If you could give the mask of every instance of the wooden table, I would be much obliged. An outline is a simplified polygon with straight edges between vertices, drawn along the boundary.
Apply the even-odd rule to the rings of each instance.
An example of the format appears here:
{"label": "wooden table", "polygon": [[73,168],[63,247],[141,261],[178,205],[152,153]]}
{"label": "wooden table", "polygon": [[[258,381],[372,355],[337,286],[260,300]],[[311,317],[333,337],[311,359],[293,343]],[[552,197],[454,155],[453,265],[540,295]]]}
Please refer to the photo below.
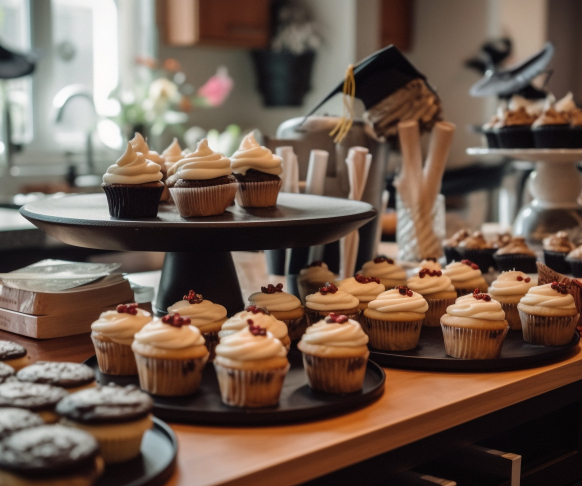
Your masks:
{"label": "wooden table", "polygon": [[[346,415],[312,423],[260,428],[239,428],[209,427],[171,424],[178,437],[180,446],[177,472],[169,483],[170,486],[187,486],[228,484],[247,485],[288,485],[297,484],[413,442],[519,402],[582,379],[582,354],[577,350],[567,360],[534,369],[493,373],[434,373],[387,369],[386,391],[381,399],[366,408]],[[27,348],[33,359],[82,361],[94,354],[89,335],[84,335],[45,341],[37,341],[0,331],[0,338],[18,341]]]}

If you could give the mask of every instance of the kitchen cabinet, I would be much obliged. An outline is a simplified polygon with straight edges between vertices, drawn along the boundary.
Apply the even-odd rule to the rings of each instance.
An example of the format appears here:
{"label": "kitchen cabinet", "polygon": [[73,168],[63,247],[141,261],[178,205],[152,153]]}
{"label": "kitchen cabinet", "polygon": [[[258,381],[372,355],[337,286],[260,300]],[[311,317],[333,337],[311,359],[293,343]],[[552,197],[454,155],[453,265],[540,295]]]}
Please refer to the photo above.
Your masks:
{"label": "kitchen cabinet", "polygon": [[382,47],[393,44],[403,51],[408,51],[412,46],[413,22],[413,0],[381,0],[380,31]]}

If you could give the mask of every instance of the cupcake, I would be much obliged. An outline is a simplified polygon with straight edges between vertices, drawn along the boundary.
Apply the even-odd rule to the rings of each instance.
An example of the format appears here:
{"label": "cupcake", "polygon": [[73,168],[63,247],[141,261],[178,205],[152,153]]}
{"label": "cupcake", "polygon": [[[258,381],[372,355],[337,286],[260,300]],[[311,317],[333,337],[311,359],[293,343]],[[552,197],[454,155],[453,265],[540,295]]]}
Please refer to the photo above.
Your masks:
{"label": "cupcake", "polygon": [[449,277],[457,293],[457,296],[460,296],[473,293],[476,288],[483,293],[487,292],[488,288],[487,283],[483,277],[478,265],[469,260],[463,260],[459,262],[453,262],[447,265],[443,272],[443,274]]}
{"label": "cupcake", "polygon": [[362,268],[358,273],[366,277],[375,277],[379,279],[381,284],[387,289],[395,287],[399,285],[405,285],[406,281],[406,271],[392,259],[382,256],[380,256],[363,264]]}
{"label": "cupcake", "polygon": [[569,114],[570,127],[573,135],[572,138],[572,144],[571,148],[582,148],[582,109],[578,108]]}
{"label": "cupcake", "polygon": [[547,266],[556,271],[563,274],[571,273],[570,266],[566,260],[568,254],[575,249],[575,245],[569,240],[568,235],[565,231],[560,231],[555,234],[547,237],[543,239],[543,245],[544,261]]}
{"label": "cupcake", "polygon": [[135,334],[153,319],[149,312],[138,308],[138,304],[132,304],[120,304],[115,311],[107,311],[102,313],[97,321],[91,325],[91,338],[95,348],[98,364],[102,373],[114,375],[137,375],[137,367],[131,346]]}
{"label": "cupcake", "polygon": [[108,168],[104,176],[102,185],[108,201],[110,215],[115,218],[131,219],[136,218],[155,218],[157,215],[160,198],[165,186],[161,181],[163,177],[160,167],[157,163],[147,160],[143,154],[134,150],[132,146],[128,141],[126,151],[116,163]]}
{"label": "cupcake", "polygon": [[491,297],[500,303],[505,313],[505,317],[509,325],[511,330],[522,330],[521,321],[517,307],[522,297],[534,286],[534,282],[525,273],[518,271],[508,271],[500,274],[499,276],[491,285],[488,292]]}
{"label": "cupcake", "polygon": [[552,99],[548,97],[542,113],[535,121],[532,125],[532,129],[535,147],[541,149],[564,148],[569,148],[571,145],[572,134],[570,129],[569,118],[565,113],[557,111],[552,104]]}
{"label": "cupcake", "polygon": [[177,314],[167,315],[160,319],[155,319],[144,327],[135,335],[132,347],[137,364],[140,386],[145,391],[155,395],[166,396],[183,396],[195,393],[200,384],[203,370],[209,356],[204,340],[199,329],[191,324],[190,318],[181,316]]}
{"label": "cupcake", "polygon": [[171,170],[174,165],[180,160],[184,159],[181,148],[176,137],[174,137],[172,143],[163,151],[161,155],[164,160],[164,164],[168,177],[174,175],[176,171]]}
{"label": "cupcake", "polygon": [[344,291],[339,290],[333,283],[327,283],[315,293],[307,296],[305,308],[308,325],[312,325],[333,312],[339,315],[344,315],[351,319],[357,320],[360,313],[359,302],[358,298]]}
{"label": "cupcake", "polygon": [[[143,154],[146,160],[154,162],[160,166],[160,170],[163,176],[162,178],[162,182],[166,181],[167,171],[164,158],[158,154],[158,152],[150,150],[149,146],[143,136],[136,131],[134,137],[130,142],[135,152],[139,152]],[[164,185],[163,191],[159,201],[164,202],[169,199],[169,193],[168,188]]]}
{"label": "cupcake", "polygon": [[297,279],[297,283],[301,301],[305,303],[307,295],[309,295],[317,292],[319,288],[324,286],[328,282],[336,281],[336,275],[330,271],[326,263],[319,261],[313,261],[308,267],[301,269]]}
{"label": "cupcake", "polygon": [[516,270],[531,274],[537,273],[536,258],[535,252],[528,247],[524,237],[514,237],[510,243],[504,247],[497,250],[494,256],[499,271],[505,271]]}
{"label": "cupcake", "polygon": [[298,348],[302,353],[304,366],[309,386],[314,390],[321,392],[340,394],[355,393],[362,390],[369,353],[367,346],[368,338],[357,321],[349,319],[345,316],[332,313],[324,319],[309,327],[298,344]]}
{"label": "cupcake", "polygon": [[83,389],[95,386],[95,374],[91,368],[84,364],[68,362],[53,362],[39,361],[19,371],[16,376],[19,381],[29,383],[42,383],[64,388],[67,392],[72,393],[79,391]]}
{"label": "cupcake", "polygon": [[[499,148],[499,143],[497,133],[495,129],[496,124],[500,121],[500,117],[497,112],[496,114],[492,116],[490,120],[482,126],[482,132],[486,139],[487,147],[491,149],[495,149]],[[501,115],[503,112],[503,108],[500,107]]]}
{"label": "cupcake", "polygon": [[418,275],[422,269],[426,269],[434,271],[441,271],[442,267],[436,258],[428,258],[423,260],[422,260],[418,267],[417,267],[413,270],[413,274]]}
{"label": "cupcake", "polygon": [[305,310],[300,301],[296,296],[283,291],[283,284],[274,285],[270,284],[265,287],[261,287],[261,291],[251,294],[248,299],[250,304],[266,310],[277,319],[285,323],[288,329],[289,338],[292,340],[298,340],[305,331],[306,326],[305,317]]}
{"label": "cupcake", "polygon": [[457,293],[449,277],[445,275],[439,270],[421,269],[419,274],[409,279],[407,285],[409,289],[420,294],[427,301],[428,305],[423,325],[429,327],[439,327],[441,316],[445,314],[447,306],[453,304],[457,296]]}
{"label": "cupcake", "polygon": [[46,384],[13,381],[0,384],[0,408],[9,407],[23,408],[39,414],[46,423],[54,423],[58,421],[58,417],[54,411],[57,403],[68,394],[66,390],[62,388]]}
{"label": "cupcake", "polygon": [[360,311],[367,309],[368,303],[376,298],[380,294],[386,290],[384,286],[380,282],[379,278],[360,275],[356,273],[355,277],[348,278],[337,282],[337,286],[340,291],[344,291],[358,298]]}
{"label": "cupcake", "polygon": [[218,342],[218,334],[222,325],[226,320],[227,312],[226,308],[222,306],[203,299],[202,295],[190,290],[188,294],[184,296],[182,300],[170,306],[167,310],[170,315],[178,313],[182,317],[188,317],[192,325],[198,328],[201,332],[210,355],[208,361],[214,360],[214,349]]}
{"label": "cupcake", "polygon": [[525,107],[521,107],[515,110],[508,110],[504,112],[494,127],[497,133],[498,142],[500,148],[509,149],[514,149],[518,148],[523,149],[534,147],[534,142],[531,127],[536,118],[535,116],[528,113]]}
{"label": "cupcake", "polygon": [[551,345],[564,345],[570,343],[574,335],[579,315],[574,299],[570,293],[567,285],[556,282],[530,288],[528,292],[520,301],[518,308],[521,320],[524,340],[532,344]]}
{"label": "cupcake", "polygon": [[477,264],[482,273],[487,274],[490,268],[495,266],[495,262],[493,256],[496,250],[485,239],[482,233],[477,231],[459,242],[457,249],[460,259],[467,259]]}
{"label": "cupcake", "polygon": [[219,384],[222,402],[231,406],[252,408],[274,406],[278,403],[286,373],[290,367],[286,356],[287,352],[282,343],[269,332],[259,326],[249,323],[247,327],[233,334],[224,337],[216,348],[216,357],[214,364]]}
{"label": "cupcake", "polygon": [[463,359],[491,359],[500,357],[503,342],[509,329],[509,325],[505,319],[505,314],[500,303],[494,300],[487,294],[477,293],[460,297],[453,305],[447,306],[446,313],[441,319],[441,326],[443,334],[446,354],[453,357]]}
{"label": "cupcake", "polygon": [[113,464],[127,461],[139,455],[143,436],[147,430],[151,429],[153,424],[152,417],[153,402],[150,396],[142,392],[134,386],[123,387],[110,385],[81,391],[70,395],[61,400],[57,406],[56,411],[62,418],[60,424],[82,430],[92,435],[98,442],[102,456],[106,464]]}
{"label": "cupcake", "polygon": [[26,409],[14,408],[0,408],[0,441],[6,438],[16,432],[41,425],[45,423],[39,415]]}
{"label": "cupcake", "polygon": [[43,425],[19,431],[0,442],[0,484],[7,486],[92,486],[103,473],[104,466],[97,441],[89,434],[83,431],[60,425]]}
{"label": "cupcake", "polygon": [[253,131],[244,137],[239,148],[231,157],[231,165],[233,174],[240,184],[236,197],[237,203],[242,207],[268,207],[277,205],[277,197],[283,181],[279,176],[282,172],[282,160],[268,149],[259,145],[255,139]]}
{"label": "cupcake", "polygon": [[275,338],[280,340],[288,353],[291,343],[285,323],[277,319],[265,309],[252,305],[244,311],[238,313],[224,322],[218,336],[220,340],[227,336],[235,333],[251,325],[259,326],[272,334]]}
{"label": "cupcake", "polygon": [[27,353],[27,350],[19,344],[11,341],[0,340],[0,362],[9,366],[17,371],[30,364],[31,360]]}
{"label": "cupcake", "polygon": [[[566,258],[566,262],[569,266],[571,270],[574,277],[577,278],[582,278],[582,245],[569,252]],[[0,347],[1,350],[1,344]]]}
{"label": "cupcake", "polygon": [[368,308],[364,311],[363,316],[364,327],[368,335],[370,346],[381,350],[404,351],[413,349],[417,346],[422,326],[428,307],[427,301],[419,294],[404,286],[385,291],[368,304]]}
{"label": "cupcake", "polygon": [[221,154],[213,151],[209,148],[207,139],[203,139],[198,145],[196,151],[190,154],[179,162],[180,166],[176,173],[177,180],[170,190],[172,198],[175,202],[181,217],[189,217],[210,216],[222,214],[228,206],[233,203],[238,186],[235,177],[231,175],[230,160]]}
{"label": "cupcake", "polygon": [[443,246],[447,263],[450,263],[454,261],[459,261],[462,259],[460,254],[457,249],[461,241],[462,241],[471,235],[467,229],[462,229],[457,231],[453,236],[443,241]]}
{"label": "cupcake", "polygon": [[492,248],[496,249],[502,248],[510,244],[513,238],[511,234],[507,232],[503,233],[498,233],[495,235],[495,239],[491,244]]}
{"label": "cupcake", "polygon": [[10,366],[4,363],[0,362],[0,384],[6,382],[15,380],[15,369]]}

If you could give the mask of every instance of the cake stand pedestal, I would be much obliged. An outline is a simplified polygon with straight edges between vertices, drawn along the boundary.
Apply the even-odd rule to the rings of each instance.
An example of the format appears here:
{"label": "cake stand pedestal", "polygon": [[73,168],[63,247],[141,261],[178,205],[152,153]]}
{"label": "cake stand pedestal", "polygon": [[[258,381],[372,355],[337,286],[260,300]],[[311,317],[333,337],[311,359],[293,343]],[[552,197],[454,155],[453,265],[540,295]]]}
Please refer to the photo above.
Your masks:
{"label": "cake stand pedestal", "polygon": [[181,218],[175,206],[162,204],[156,218],[137,220],[119,220],[110,217],[105,194],[77,195],[39,201],[25,205],[20,211],[23,216],[51,236],[67,244],[90,248],[123,251],[162,251],[166,253],[155,309],[157,314],[166,314],[166,309],[190,290],[200,293],[207,299],[225,305],[230,316],[244,308],[241,292],[230,251],[246,251],[310,246],[333,242],[370,221],[377,214],[372,206],[364,202],[318,196],[280,193],[277,207],[244,209],[237,206],[230,206],[223,215],[201,218]]}

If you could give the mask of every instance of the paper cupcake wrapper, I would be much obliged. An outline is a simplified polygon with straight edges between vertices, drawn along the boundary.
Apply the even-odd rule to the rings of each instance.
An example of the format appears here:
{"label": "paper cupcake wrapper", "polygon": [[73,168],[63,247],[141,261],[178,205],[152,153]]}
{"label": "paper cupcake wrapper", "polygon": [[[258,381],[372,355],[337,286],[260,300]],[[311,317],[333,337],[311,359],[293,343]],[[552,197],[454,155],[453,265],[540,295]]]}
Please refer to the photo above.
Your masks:
{"label": "paper cupcake wrapper", "polygon": [[160,198],[164,188],[164,185],[146,187],[139,185],[104,185],[103,188],[107,198],[110,215],[115,218],[125,219],[138,218],[155,218],[157,215]]}
{"label": "paper cupcake wrapper", "polygon": [[205,340],[205,345],[209,353],[208,362],[214,361],[215,355],[215,349],[219,342],[218,331],[213,332],[209,332],[205,333],[201,333]]}
{"label": "paper cupcake wrapper", "polygon": [[425,318],[423,322],[423,326],[428,327],[436,327],[440,326],[440,320],[443,315],[446,314],[446,309],[449,305],[453,305],[455,303],[455,299],[426,299],[428,304],[428,309],[425,314]]}
{"label": "paper cupcake wrapper", "polygon": [[208,358],[207,355],[201,358],[189,359],[178,359],[174,360],[153,358],[140,355],[135,352],[135,357],[137,365],[141,389],[154,395],[165,396],[181,396],[190,395],[196,392],[200,384],[204,367]]}
{"label": "paper cupcake wrapper", "polygon": [[532,344],[551,345],[564,345],[570,343],[574,335],[579,315],[564,317],[555,317],[535,316],[519,310],[521,321],[524,340]]}
{"label": "paper cupcake wrapper", "polygon": [[570,265],[566,259],[567,253],[553,251],[547,250],[543,250],[545,264],[553,270],[560,273],[565,274],[571,273]]}
{"label": "paper cupcake wrapper", "polygon": [[383,350],[400,351],[412,350],[417,346],[421,330],[423,324],[423,320],[413,321],[384,321],[376,319],[372,319],[364,316],[362,320],[365,322],[364,327],[369,339],[369,345],[377,349]]}
{"label": "paper cupcake wrapper", "polygon": [[130,345],[124,345],[112,342],[106,342],[96,339],[92,339],[95,348],[98,364],[101,372],[106,374],[115,375],[137,375],[138,373],[135,357]]}
{"label": "paper cupcake wrapper", "polygon": [[222,366],[215,362],[214,364],[220,388],[222,402],[228,405],[236,407],[248,407],[252,408],[274,406],[278,404],[284,380],[290,365],[280,368],[276,368],[264,370],[243,370]]}
{"label": "paper cupcake wrapper", "polygon": [[307,320],[305,316],[298,318],[294,319],[282,320],[286,325],[288,329],[288,334],[291,341],[295,341],[300,340],[302,336],[305,332],[308,326],[307,324]]}
{"label": "paper cupcake wrapper", "polygon": [[508,304],[510,303],[501,303],[501,306],[505,313],[505,318],[510,326],[510,330],[516,331],[520,331],[522,328],[521,319],[517,307],[517,303]]}
{"label": "paper cupcake wrapper", "polygon": [[306,308],[305,311],[305,315],[308,327],[314,324],[328,316],[329,314],[334,313],[341,315],[344,315],[350,319],[355,320],[359,322],[360,313],[359,309],[356,313],[348,314],[343,311],[339,310],[323,311],[316,311]]}
{"label": "paper cupcake wrapper", "polygon": [[537,273],[536,257],[534,256],[519,254],[508,254],[504,255],[496,255],[495,258],[499,272],[516,270],[526,273]]}
{"label": "paper cupcake wrapper", "polygon": [[456,247],[449,247],[445,246],[444,249],[447,264],[451,263],[454,261],[461,261],[461,256],[459,252]]}
{"label": "paper cupcake wrapper", "polygon": [[260,182],[241,182],[238,190],[236,194],[236,200],[240,207],[271,207],[276,205],[278,194],[282,184],[282,179],[275,180]]}
{"label": "paper cupcake wrapper", "polygon": [[329,358],[319,357],[314,355],[303,353],[303,361],[309,386],[314,390],[322,392],[338,394],[345,394],[358,392],[362,390],[368,356],[345,358]]}
{"label": "paper cupcake wrapper", "polygon": [[238,187],[238,183],[227,183],[212,186],[193,188],[183,187],[171,187],[170,192],[180,215],[185,218],[192,217],[198,217],[218,215],[222,214],[226,209],[234,200]]}
{"label": "paper cupcake wrapper", "polygon": [[503,330],[482,330],[449,326],[442,324],[441,326],[443,333],[446,354],[453,357],[463,359],[490,359],[499,358],[504,340],[508,332],[509,327]]}

